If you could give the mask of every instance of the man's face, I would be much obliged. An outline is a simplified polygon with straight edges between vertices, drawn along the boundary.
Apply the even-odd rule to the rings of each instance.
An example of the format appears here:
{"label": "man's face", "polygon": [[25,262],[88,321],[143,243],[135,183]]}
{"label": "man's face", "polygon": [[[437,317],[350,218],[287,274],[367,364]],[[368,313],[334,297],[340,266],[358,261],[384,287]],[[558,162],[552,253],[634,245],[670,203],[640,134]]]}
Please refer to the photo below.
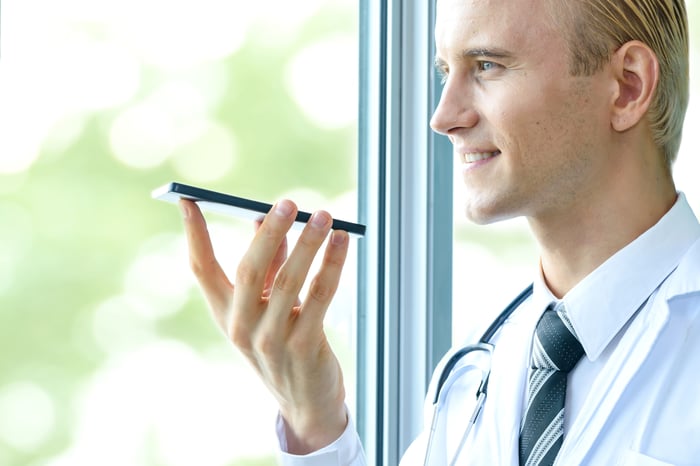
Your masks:
{"label": "man's face", "polygon": [[610,146],[610,123],[608,117],[610,82],[607,68],[591,77],[570,76],[568,47],[562,34],[548,19],[543,0],[439,0],[436,27],[436,63],[446,75],[442,96],[431,122],[433,129],[448,136],[453,144],[467,190],[466,213],[474,222],[483,223],[521,215],[542,219],[572,210],[604,185],[603,178],[611,176],[605,168],[606,148]]}

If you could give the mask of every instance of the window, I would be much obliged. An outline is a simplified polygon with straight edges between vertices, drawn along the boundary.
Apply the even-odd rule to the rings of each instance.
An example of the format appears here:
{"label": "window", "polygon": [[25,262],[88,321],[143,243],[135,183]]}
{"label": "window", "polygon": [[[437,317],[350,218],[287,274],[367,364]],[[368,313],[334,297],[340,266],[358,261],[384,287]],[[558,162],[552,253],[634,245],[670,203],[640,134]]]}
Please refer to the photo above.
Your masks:
{"label": "window", "polygon": [[385,465],[397,464],[402,453],[422,427],[422,402],[432,367],[449,347],[450,321],[445,311],[451,307],[451,252],[452,234],[451,151],[445,139],[433,136],[428,126],[430,110],[434,105],[438,87],[432,71],[433,2],[365,1],[361,4],[360,167],[359,187],[361,217],[368,225],[368,236],[361,245],[360,260],[358,336],[358,426],[370,464]]}

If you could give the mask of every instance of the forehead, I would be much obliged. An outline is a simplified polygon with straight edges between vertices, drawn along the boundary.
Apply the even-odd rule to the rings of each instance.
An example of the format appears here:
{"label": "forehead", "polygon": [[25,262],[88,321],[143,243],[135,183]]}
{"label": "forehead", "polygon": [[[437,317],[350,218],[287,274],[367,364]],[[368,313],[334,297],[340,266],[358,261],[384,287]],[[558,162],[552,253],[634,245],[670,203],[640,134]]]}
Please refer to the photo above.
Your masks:
{"label": "forehead", "polygon": [[546,7],[546,0],[437,0],[437,10],[435,32],[438,51],[450,49],[455,47],[494,46],[510,50],[519,51],[548,48],[553,43],[563,43],[562,34],[556,30]]}

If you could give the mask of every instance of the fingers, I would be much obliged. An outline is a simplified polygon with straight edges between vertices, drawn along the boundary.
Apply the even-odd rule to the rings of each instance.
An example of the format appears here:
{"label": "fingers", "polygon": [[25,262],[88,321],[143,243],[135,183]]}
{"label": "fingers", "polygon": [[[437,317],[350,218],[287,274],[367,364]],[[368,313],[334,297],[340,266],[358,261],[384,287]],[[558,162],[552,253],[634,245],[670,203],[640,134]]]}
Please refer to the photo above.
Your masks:
{"label": "fingers", "polygon": [[300,334],[305,334],[309,331],[322,331],[324,316],[338,288],[343,268],[347,255],[349,243],[348,232],[337,230],[332,232],[320,269],[310,284],[308,294],[302,305],[303,312],[300,317],[298,324]]}
{"label": "fingers", "polygon": [[237,328],[230,329],[232,339],[243,347],[247,346],[248,333],[256,324],[260,316],[264,289],[270,287],[265,283],[277,273],[275,269],[284,261],[283,257],[286,253],[284,244],[286,235],[296,216],[297,208],[291,201],[284,200],[277,203],[264,219],[257,232],[249,248],[242,258],[238,267],[235,281],[236,291],[233,304],[233,320]]}
{"label": "fingers", "polygon": [[222,314],[230,304],[233,288],[215,257],[205,221],[198,206],[192,201],[181,199],[179,204],[183,217],[184,225],[188,246],[191,267],[217,320],[221,324]]}
{"label": "fingers", "polygon": [[215,257],[205,220],[195,202],[181,200],[180,204],[183,214],[192,268],[217,320],[234,344],[245,352],[252,351],[253,335],[261,336],[266,341],[282,341],[294,330],[293,319],[305,313],[306,331],[321,329],[325,313],[337,289],[348,248],[348,234],[339,230],[332,234],[325,251],[320,270],[310,284],[309,293],[300,309],[299,294],[307,278],[311,266],[331,228],[332,218],[328,213],[321,211],[314,213],[288,258],[286,235],[296,216],[297,210],[293,202],[285,200],[278,202],[258,226],[255,237],[240,262],[236,273],[235,286],[230,283]]}
{"label": "fingers", "polygon": [[270,300],[274,305],[269,313],[271,319],[284,319],[286,314],[288,315],[290,309],[298,304],[297,300],[301,289],[303,286],[313,261],[330,230],[332,219],[328,213],[320,211],[313,214],[309,222],[305,227],[288,259],[278,272],[274,282],[270,296]]}
{"label": "fingers", "polygon": [[264,282],[263,297],[269,297],[274,280],[280,268],[287,258],[287,253],[288,245],[287,238],[284,237],[268,269]]}

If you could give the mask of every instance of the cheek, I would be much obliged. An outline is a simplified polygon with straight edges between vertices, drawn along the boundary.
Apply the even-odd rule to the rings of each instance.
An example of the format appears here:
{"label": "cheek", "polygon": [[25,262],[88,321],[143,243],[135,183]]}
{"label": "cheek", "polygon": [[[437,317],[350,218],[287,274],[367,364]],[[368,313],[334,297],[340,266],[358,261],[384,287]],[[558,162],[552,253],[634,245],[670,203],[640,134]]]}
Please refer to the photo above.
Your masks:
{"label": "cheek", "polygon": [[[537,78],[531,76],[517,84],[503,88],[499,94],[492,94],[484,107],[488,126],[492,127],[497,144],[501,150],[516,153],[518,158],[534,160],[546,156],[553,151],[567,152],[576,149],[576,145],[590,143],[587,139],[593,133],[591,126],[592,113],[590,101],[590,92],[576,85],[570,81],[550,80],[544,77]],[[531,85],[540,82],[540,87]]]}
{"label": "cheek", "polygon": [[539,107],[537,102],[523,100],[498,113],[499,124],[498,133],[505,139],[500,143],[503,144],[502,150],[517,153],[519,158],[525,158],[538,157],[545,148],[555,143],[566,126],[546,109]]}
{"label": "cheek", "polygon": [[586,133],[588,124],[586,115],[588,115],[581,103],[572,99],[570,95],[552,94],[540,94],[538,99],[531,100],[529,106],[520,113],[520,118],[512,123],[518,125],[517,131],[531,149],[537,150],[560,151],[566,152],[574,150],[582,137]]}

